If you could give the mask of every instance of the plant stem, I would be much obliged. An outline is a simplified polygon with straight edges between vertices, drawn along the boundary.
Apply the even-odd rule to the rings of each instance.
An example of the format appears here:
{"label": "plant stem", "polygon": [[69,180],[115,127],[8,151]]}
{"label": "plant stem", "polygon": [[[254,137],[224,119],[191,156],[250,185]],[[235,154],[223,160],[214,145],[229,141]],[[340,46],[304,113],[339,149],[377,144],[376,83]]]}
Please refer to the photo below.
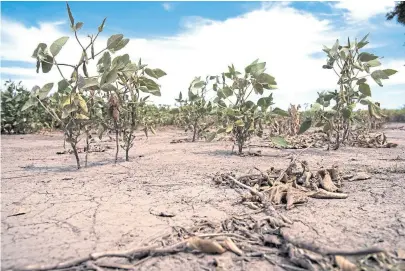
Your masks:
{"label": "plant stem", "polygon": [[85,162],[85,167],[87,167],[88,158],[89,148],[89,132],[86,128],[86,147]]}
{"label": "plant stem", "polygon": [[116,135],[116,149],[115,160],[115,164],[117,163],[119,150],[119,134],[117,121],[114,120],[115,129]]}
{"label": "plant stem", "polygon": [[77,164],[77,169],[80,169],[81,168],[80,163],[79,156],[77,151],[77,147],[75,143],[73,142],[73,138],[70,138],[71,142],[71,146],[73,150],[76,160]]}

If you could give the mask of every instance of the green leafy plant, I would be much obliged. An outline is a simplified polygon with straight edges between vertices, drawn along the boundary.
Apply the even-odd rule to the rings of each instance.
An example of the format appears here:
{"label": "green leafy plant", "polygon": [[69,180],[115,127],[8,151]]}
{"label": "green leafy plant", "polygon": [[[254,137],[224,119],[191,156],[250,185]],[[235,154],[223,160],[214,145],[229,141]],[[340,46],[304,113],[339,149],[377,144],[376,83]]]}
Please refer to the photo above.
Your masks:
{"label": "green leafy plant", "polygon": [[[117,34],[113,35],[108,39],[105,47],[97,53],[95,51],[95,42],[99,35],[103,30],[106,19],[105,18],[98,28],[97,34],[88,36],[90,40],[85,47],[78,37],[78,31],[83,27],[83,22],[77,22],[76,23],[68,3],[67,8],[70,24],[70,28],[73,30],[75,39],[80,47],[82,52],[77,64],[73,64],[59,63],[56,59],[57,56],[68,41],[70,37],[62,37],[53,42],[49,48],[46,43],[40,43],[34,51],[32,57],[37,60],[37,73],[41,68],[43,73],[47,73],[55,66],[63,79],[58,84],[58,91],[60,95],[58,98],[60,110],[57,112],[45,103],[49,98],[48,95],[53,87],[54,83],[48,83],[41,88],[37,86],[33,88],[31,97],[25,105],[25,109],[41,106],[64,128],[65,136],[66,141],[70,143],[76,159],[78,170],[80,167],[80,160],[78,155],[77,146],[79,137],[84,131],[86,134],[87,150],[89,145],[89,132],[94,122],[92,108],[95,104],[94,90],[103,91],[111,84],[115,82],[118,76],[118,70],[114,68],[105,68],[100,76],[90,76],[88,73],[88,67],[90,60],[94,60],[97,56],[105,52],[115,53],[125,47],[128,43],[130,39],[124,39],[123,34]],[[69,78],[64,75],[60,67],[62,66],[70,67],[72,72]],[[93,94],[86,102],[84,94],[90,90]],[[99,99],[105,96],[101,93]],[[86,165],[87,163],[87,153],[86,155]]]}
{"label": "green leafy plant", "polygon": [[[339,86],[337,90],[320,92],[316,101],[312,108],[315,118],[317,127],[323,127],[323,131],[329,135],[329,141],[334,144],[333,149],[338,149],[341,143],[349,139],[353,122],[353,112],[357,104],[368,105],[370,116],[377,118],[381,118],[381,110],[375,103],[371,101],[371,87],[366,81],[371,78],[381,87],[383,86],[382,81],[398,72],[392,69],[385,69],[383,70],[376,68],[381,65],[379,56],[366,52],[361,51],[368,43],[368,34],[358,42],[357,39],[352,43],[349,38],[346,45],[340,45],[339,40],[330,48],[324,46],[324,51],[328,57],[327,64],[323,65],[324,69],[332,70],[338,77],[337,85]],[[309,118],[302,123],[299,133],[303,133],[312,126],[313,119]]]}
{"label": "green leafy plant", "polygon": [[207,132],[208,128],[215,124],[215,121],[210,121],[206,118],[212,113],[213,107],[211,101],[207,101],[206,96],[208,91],[209,91],[208,87],[210,79],[210,76],[207,76],[205,81],[202,81],[200,76],[193,79],[189,86],[188,91],[188,99],[184,100],[181,92],[180,91],[179,96],[176,100],[181,106],[177,108],[174,108],[171,112],[178,115],[182,120],[183,125],[186,126],[186,131],[190,127],[193,132],[192,142],[194,142],[200,138],[203,134]]}
{"label": "green leafy plant", "polygon": [[[148,65],[142,63],[141,58],[137,64],[131,62],[128,55],[120,56],[114,59],[110,65],[108,59],[111,57],[106,52],[103,57],[99,62],[99,70],[102,71],[108,67],[116,72],[118,80],[115,85],[110,83],[103,88],[107,91],[109,102],[109,115],[112,119],[116,133],[117,150],[115,160],[117,162],[118,152],[118,146],[119,142],[118,135],[122,133],[123,141],[121,148],[125,150],[126,161],[129,161],[129,150],[133,147],[135,138],[135,132],[139,126],[143,126],[146,136],[148,136],[148,130],[155,134],[154,125],[154,120],[152,116],[148,115],[148,108],[146,103],[150,95],[161,96],[160,87],[156,81],[167,74],[159,68],[153,69],[149,68]],[[107,125],[101,125],[100,135],[106,130]]]}
{"label": "green leafy plant", "polygon": [[18,84],[11,81],[6,81],[4,85],[5,89],[1,91],[1,133],[15,133],[22,134],[35,132],[44,128],[54,128],[55,124],[52,118],[48,116],[43,108],[25,110],[24,106],[30,98],[31,94],[27,89],[22,86],[20,81]]}
{"label": "green leafy plant", "polygon": [[[265,90],[274,90],[277,84],[274,77],[265,72],[266,62],[261,62],[257,59],[245,68],[244,74],[236,70],[234,65],[228,66],[228,72],[222,73],[222,75],[216,77],[216,83],[214,83],[213,88],[217,95],[214,101],[223,112],[224,120],[225,125],[210,135],[209,140],[213,140],[217,134],[226,133],[230,133],[233,135],[235,142],[238,147],[238,153],[242,154],[243,147],[248,139],[253,135],[262,136],[263,132],[262,120],[270,108],[273,104],[273,98],[272,93],[264,95]],[[288,115],[288,113],[276,107],[272,112],[278,114]],[[253,93],[260,97],[256,103],[251,100]]]}

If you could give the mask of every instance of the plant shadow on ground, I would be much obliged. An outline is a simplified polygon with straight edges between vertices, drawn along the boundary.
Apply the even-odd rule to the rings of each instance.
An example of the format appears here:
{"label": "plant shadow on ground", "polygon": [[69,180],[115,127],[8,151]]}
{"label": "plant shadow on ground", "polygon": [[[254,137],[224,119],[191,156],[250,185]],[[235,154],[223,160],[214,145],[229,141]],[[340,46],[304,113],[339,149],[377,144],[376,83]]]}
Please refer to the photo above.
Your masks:
{"label": "plant shadow on ground", "polygon": [[[22,168],[26,171],[31,172],[35,171],[40,172],[76,172],[78,171],[77,166],[72,164],[73,165],[57,166],[42,166],[32,165],[24,167]],[[109,160],[105,160],[94,162],[88,162],[88,164],[86,168],[83,164],[82,167],[78,170],[86,170],[84,169],[108,165],[114,165],[114,161],[110,159]],[[118,159],[117,164],[123,162],[125,162],[125,159],[121,158],[122,159]]]}

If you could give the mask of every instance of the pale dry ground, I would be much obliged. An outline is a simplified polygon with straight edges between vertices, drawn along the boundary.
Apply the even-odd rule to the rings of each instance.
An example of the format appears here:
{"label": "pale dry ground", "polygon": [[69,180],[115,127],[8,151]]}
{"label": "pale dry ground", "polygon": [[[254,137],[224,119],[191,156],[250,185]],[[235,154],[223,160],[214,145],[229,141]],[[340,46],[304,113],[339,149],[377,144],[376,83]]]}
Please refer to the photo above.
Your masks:
{"label": "pale dry ground", "polygon": [[[210,176],[219,171],[233,171],[241,174],[248,173],[255,166],[264,169],[272,167],[285,168],[289,161],[286,157],[297,150],[262,149],[263,157],[240,157],[230,155],[231,142],[195,143],[168,144],[171,140],[185,137],[183,132],[165,128],[147,141],[141,135],[131,153],[131,162],[120,161],[117,167],[113,165],[113,150],[90,154],[90,166],[77,171],[73,155],[57,155],[63,148],[62,134],[42,135],[18,135],[1,137],[1,221],[2,225],[1,254],[2,271],[16,265],[38,263],[49,263],[86,255],[91,252],[115,249],[125,249],[137,246],[143,241],[170,229],[172,225],[191,226],[196,221],[206,219],[217,223],[230,216],[250,212],[248,208],[235,203],[239,200],[240,195],[230,188],[214,186]],[[307,205],[298,207],[286,213],[295,222],[290,230],[295,235],[310,240],[314,239],[321,244],[339,248],[361,248],[377,244],[388,249],[405,248],[405,131],[386,129],[389,141],[399,143],[400,147],[393,149],[361,149],[347,148],[328,152],[318,149],[309,149],[300,157],[316,167],[339,163],[342,170],[355,172],[364,171],[373,174],[370,180],[344,183],[344,191],[350,194],[349,198],[342,200],[322,200],[310,199]],[[201,266],[207,266],[214,256],[197,257],[189,255],[177,255],[143,264],[141,270],[178,270],[201,270]],[[233,255],[226,253],[216,257],[232,270],[241,270],[232,260]],[[173,212],[177,215],[172,218],[164,218],[149,214],[151,208]],[[254,261],[252,265],[247,265],[245,270],[271,270],[267,262]],[[17,216],[11,216],[20,212],[25,214]]]}

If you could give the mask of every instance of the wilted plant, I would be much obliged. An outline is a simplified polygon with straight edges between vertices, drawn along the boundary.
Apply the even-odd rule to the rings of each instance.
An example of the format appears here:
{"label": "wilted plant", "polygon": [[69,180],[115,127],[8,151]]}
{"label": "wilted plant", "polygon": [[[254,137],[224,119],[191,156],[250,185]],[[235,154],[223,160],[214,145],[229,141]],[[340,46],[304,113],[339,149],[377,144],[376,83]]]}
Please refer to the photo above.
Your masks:
{"label": "wilted plant", "polygon": [[[78,37],[78,31],[83,27],[83,22],[76,22],[67,3],[67,9],[70,22],[70,26],[74,33],[75,38],[82,52],[77,64],[70,64],[60,63],[56,61],[56,57],[70,37],[62,37],[58,39],[49,47],[44,43],[40,43],[35,50],[32,57],[37,58],[37,73],[41,68],[43,73],[48,73],[55,66],[63,79],[58,84],[58,92],[63,93],[59,98],[60,114],[56,113],[53,108],[46,105],[44,101],[48,99],[48,95],[53,87],[53,83],[46,84],[41,88],[37,86],[33,88],[31,97],[25,107],[27,108],[40,105],[56,120],[64,127],[66,141],[70,143],[75,156],[78,168],[80,168],[80,161],[77,149],[78,139],[84,129],[86,133],[87,149],[88,147],[89,131],[93,123],[90,117],[92,110],[88,108],[94,106],[94,90],[100,90],[104,91],[117,79],[118,73],[116,69],[104,69],[102,76],[94,76],[90,77],[88,73],[88,67],[90,60],[94,60],[100,54],[107,51],[114,53],[124,48],[130,39],[124,39],[122,34],[113,35],[108,39],[106,47],[96,53],[95,50],[95,42],[100,34],[103,30],[106,19],[105,18],[101,24],[96,35],[89,35],[90,41],[85,47]],[[62,73],[61,66],[69,67],[73,70],[69,79]],[[92,91],[93,95],[86,101],[83,94],[87,91]]]}
{"label": "wilted plant", "polygon": [[[326,91],[319,93],[316,102],[312,107],[312,111],[316,111],[317,120],[316,127],[323,127],[323,131],[329,135],[330,143],[335,143],[334,150],[338,149],[340,144],[348,140],[351,133],[351,128],[353,121],[353,110],[358,103],[368,106],[370,115],[376,118],[381,118],[381,113],[380,109],[375,103],[370,100],[371,92],[367,79],[371,77],[379,86],[383,86],[382,81],[398,72],[392,69],[379,70],[381,69],[370,70],[381,65],[379,57],[373,54],[359,51],[370,42],[367,41],[368,34],[359,43],[357,39],[352,43],[349,38],[346,45],[340,45],[338,39],[331,48],[324,46],[323,50],[328,56],[327,64],[322,68],[333,70],[339,79],[337,83],[339,87],[336,91]],[[304,132],[311,127],[312,119],[308,118],[301,125],[300,133]]]}
{"label": "wilted plant", "polygon": [[[141,124],[144,128],[144,131],[147,137],[149,129],[154,134],[154,122],[148,115],[148,110],[146,106],[146,102],[151,95],[157,96],[161,96],[160,86],[154,81],[166,75],[164,71],[158,68],[154,69],[149,68],[139,60],[138,64],[131,62],[128,55],[121,56],[114,59],[111,64],[108,60],[110,55],[106,52],[103,57],[99,62],[99,69],[104,69],[108,66],[110,69],[115,70],[118,78],[116,86],[110,84],[107,91],[109,98],[109,111],[113,121],[116,132],[117,148],[118,146],[118,133],[122,134],[123,140],[121,147],[125,150],[126,156],[126,161],[129,161],[129,150],[133,147],[135,138],[135,132]],[[118,149],[117,149],[115,160],[117,162]],[[151,94],[143,97],[142,93]],[[101,129],[105,130],[102,125]]]}
{"label": "wilted plant", "polygon": [[[228,72],[222,73],[222,76],[217,76],[213,88],[217,95],[214,101],[221,108],[224,113],[224,117],[226,125],[210,135],[210,140],[213,140],[217,134],[224,133],[232,133],[238,147],[238,153],[242,155],[242,150],[245,143],[251,136],[255,134],[259,136],[263,135],[263,129],[261,121],[273,103],[273,97],[271,92],[268,96],[263,96],[265,90],[272,90],[276,88],[276,82],[274,77],[265,72],[266,62],[260,62],[258,59],[246,67],[244,75],[235,69],[234,65],[228,66]],[[260,97],[256,103],[250,100],[252,93],[254,93]],[[288,115],[288,113],[278,108],[274,108],[273,113],[278,113]]]}
{"label": "wilted plant", "polygon": [[215,124],[214,120],[207,123],[207,118],[212,112],[212,105],[211,101],[207,101],[206,96],[208,91],[209,91],[208,87],[210,76],[207,76],[205,81],[201,81],[201,77],[197,77],[193,79],[189,86],[188,91],[188,99],[183,100],[183,97],[180,91],[179,96],[176,100],[181,106],[177,108],[172,109],[171,113],[178,114],[182,120],[183,124],[187,127],[186,130],[190,127],[193,132],[192,142],[194,142],[202,136],[202,134],[206,132],[208,128]]}

